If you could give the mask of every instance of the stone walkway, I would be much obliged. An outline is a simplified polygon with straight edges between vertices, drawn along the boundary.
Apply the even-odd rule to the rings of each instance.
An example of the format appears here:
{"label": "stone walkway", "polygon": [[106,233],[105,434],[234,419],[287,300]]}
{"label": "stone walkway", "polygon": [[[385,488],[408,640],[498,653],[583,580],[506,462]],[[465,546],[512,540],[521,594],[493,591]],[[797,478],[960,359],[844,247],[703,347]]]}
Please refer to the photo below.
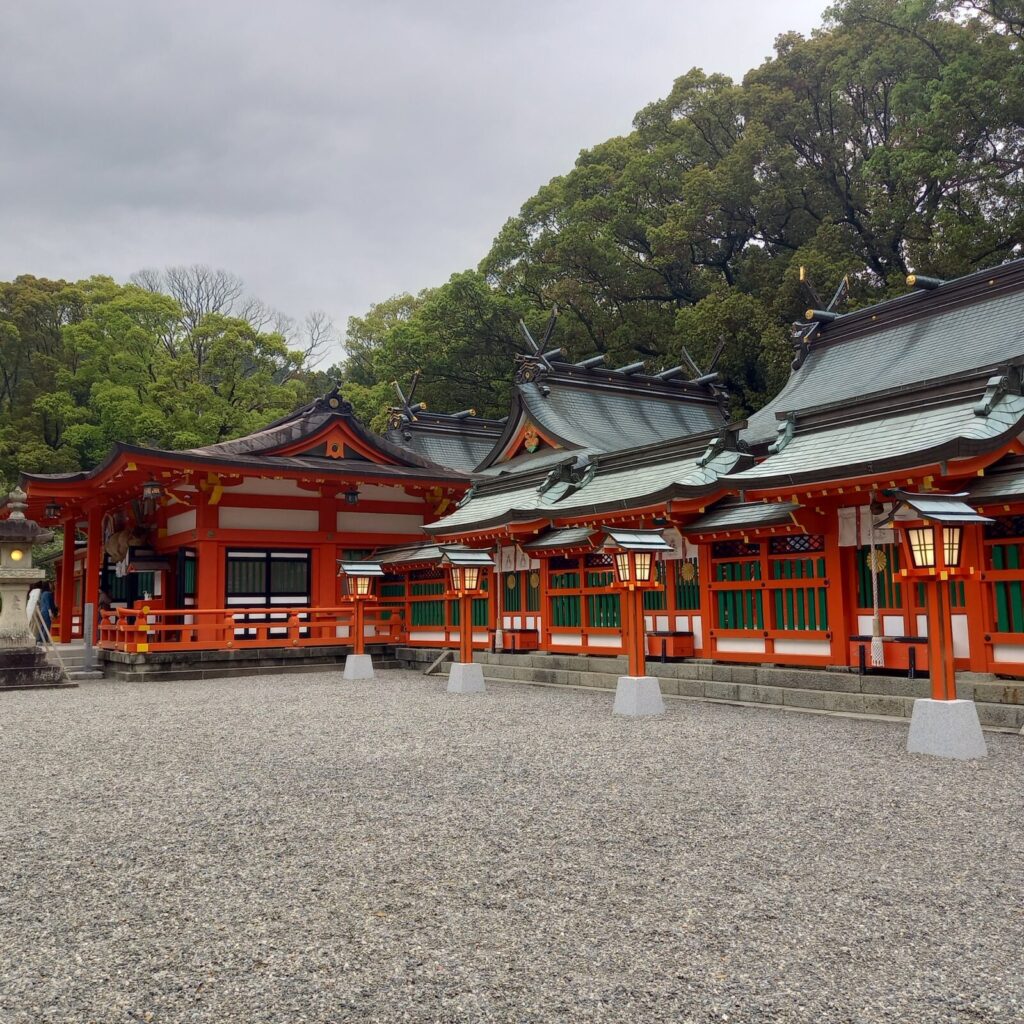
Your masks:
{"label": "stone walkway", "polygon": [[1024,1017],[1024,749],[1020,736],[988,734],[989,760],[957,764],[905,755],[906,725],[674,701],[659,720],[614,719],[610,694],[500,684],[481,697],[448,697],[439,680],[390,671],[373,683],[343,683],[339,674],[136,685],[86,682],[79,690],[6,693],[0,711],[0,1022],[46,1022],[611,1021],[850,1022],[1019,1024]]}

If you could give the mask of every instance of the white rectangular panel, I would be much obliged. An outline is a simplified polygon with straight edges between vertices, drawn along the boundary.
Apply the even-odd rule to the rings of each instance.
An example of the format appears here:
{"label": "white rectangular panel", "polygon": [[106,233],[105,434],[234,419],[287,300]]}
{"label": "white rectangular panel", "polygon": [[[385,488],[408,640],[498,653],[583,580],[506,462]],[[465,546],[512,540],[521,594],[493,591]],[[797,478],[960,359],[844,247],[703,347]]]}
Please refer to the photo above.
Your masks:
{"label": "white rectangular panel", "polygon": [[316,532],[319,526],[319,519],[317,510],[243,508],[220,506],[219,511],[219,524],[222,529],[238,529],[243,530]]}

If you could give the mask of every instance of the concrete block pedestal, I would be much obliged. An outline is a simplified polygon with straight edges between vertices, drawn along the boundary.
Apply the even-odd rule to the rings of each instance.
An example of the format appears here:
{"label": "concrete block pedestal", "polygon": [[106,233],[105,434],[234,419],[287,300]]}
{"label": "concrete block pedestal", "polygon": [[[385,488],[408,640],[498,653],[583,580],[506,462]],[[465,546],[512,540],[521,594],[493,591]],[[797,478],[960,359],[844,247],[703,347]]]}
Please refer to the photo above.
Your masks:
{"label": "concrete block pedestal", "polygon": [[974,700],[936,700],[928,698],[915,699],[907,743],[907,752],[962,760],[983,758],[987,756],[987,749]]}
{"label": "concrete block pedestal", "polygon": [[371,656],[367,654],[349,654],[346,659],[343,678],[350,681],[376,678]]}
{"label": "concrete block pedestal", "polygon": [[485,692],[486,689],[481,665],[474,663],[454,663],[451,668],[446,692],[464,694]]}
{"label": "concrete block pedestal", "polygon": [[665,708],[658,679],[651,676],[636,677],[622,676],[618,678],[613,710],[614,714],[634,717],[664,714]]}

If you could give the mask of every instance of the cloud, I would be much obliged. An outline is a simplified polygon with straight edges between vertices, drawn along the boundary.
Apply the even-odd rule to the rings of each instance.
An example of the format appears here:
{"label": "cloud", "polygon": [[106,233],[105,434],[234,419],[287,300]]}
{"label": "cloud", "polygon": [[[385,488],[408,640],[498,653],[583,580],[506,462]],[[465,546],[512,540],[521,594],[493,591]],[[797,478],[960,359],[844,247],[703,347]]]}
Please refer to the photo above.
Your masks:
{"label": "cloud", "polygon": [[71,279],[104,272],[123,280],[138,267],[197,262],[226,267],[244,278],[255,295],[294,315],[322,307],[340,322],[392,293],[433,285],[480,260],[500,226],[544,182],[570,168],[579,150],[627,130],[636,110],[667,92],[674,78],[694,65],[738,76],[768,56],[777,33],[816,25],[822,0],[739,0],[715,5],[661,0],[528,0],[500,5],[456,0],[292,0],[287,5],[236,0],[176,0],[174,4],[37,0],[6,7],[0,37],[0,215],[0,279],[24,273]]}

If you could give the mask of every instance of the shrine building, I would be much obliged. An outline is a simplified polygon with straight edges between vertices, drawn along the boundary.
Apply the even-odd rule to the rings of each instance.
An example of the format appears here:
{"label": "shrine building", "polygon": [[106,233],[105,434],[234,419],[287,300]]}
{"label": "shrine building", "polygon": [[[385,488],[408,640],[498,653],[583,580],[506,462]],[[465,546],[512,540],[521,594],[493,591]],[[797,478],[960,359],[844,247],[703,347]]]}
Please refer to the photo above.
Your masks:
{"label": "shrine building", "polygon": [[429,411],[401,398],[381,436],[363,427],[338,391],[248,437],[178,453],[118,444],[102,464],[86,473],[23,476],[31,518],[66,531],[58,572],[59,640],[79,637],[102,589],[114,603],[94,637],[101,648],[145,657],[163,651],[332,647],[352,642],[336,566],[341,559],[373,558],[386,572],[367,620],[367,636],[383,645],[457,647],[463,626],[441,570],[443,548],[457,546],[490,551],[496,564],[468,622],[476,649],[610,657],[627,651],[621,594],[614,588],[608,529],[658,530],[671,547],[656,563],[659,585],[643,593],[643,642],[650,657],[730,664],[928,674],[928,618],[924,587],[905,574],[897,536],[905,495],[957,495],[988,522],[966,521],[948,594],[956,670],[1024,678],[1024,259],[950,281],[911,276],[906,294],[850,313],[811,309],[796,336],[791,376],[779,395],[744,422],[730,422],[718,375],[678,367],[650,374],[642,363],[611,369],[600,356],[573,363],[539,345],[516,361],[512,402],[504,420]]}

